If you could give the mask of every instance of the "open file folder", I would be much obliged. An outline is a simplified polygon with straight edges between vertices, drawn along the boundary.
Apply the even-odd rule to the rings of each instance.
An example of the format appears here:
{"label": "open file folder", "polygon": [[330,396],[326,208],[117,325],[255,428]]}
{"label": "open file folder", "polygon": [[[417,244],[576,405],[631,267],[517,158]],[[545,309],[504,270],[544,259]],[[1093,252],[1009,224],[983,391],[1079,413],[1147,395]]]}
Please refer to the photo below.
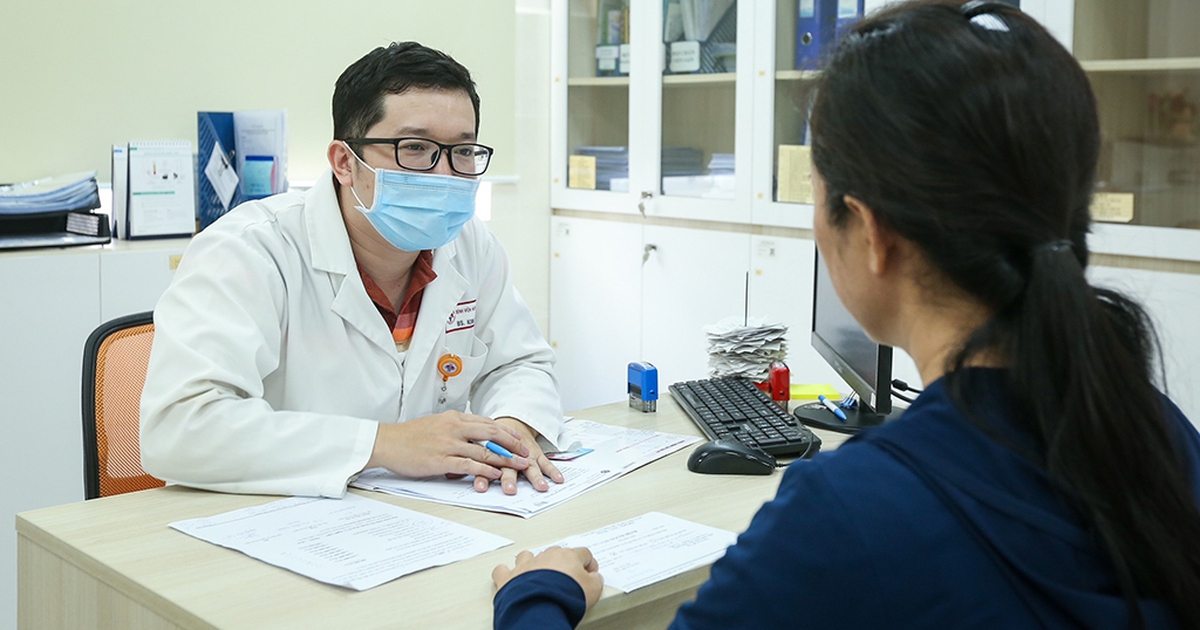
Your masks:
{"label": "open file folder", "polygon": [[201,230],[242,202],[265,197],[287,191],[286,111],[215,112],[198,112],[197,216]]}

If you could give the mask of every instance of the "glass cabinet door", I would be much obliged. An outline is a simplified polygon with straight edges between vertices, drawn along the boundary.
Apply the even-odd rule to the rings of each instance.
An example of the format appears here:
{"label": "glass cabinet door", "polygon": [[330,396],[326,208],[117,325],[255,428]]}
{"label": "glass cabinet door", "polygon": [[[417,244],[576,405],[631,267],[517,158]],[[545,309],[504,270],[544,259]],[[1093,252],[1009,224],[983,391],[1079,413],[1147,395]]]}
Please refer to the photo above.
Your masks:
{"label": "glass cabinet door", "polygon": [[661,134],[661,194],[668,196],[696,197],[733,200],[735,195],[735,123],[738,7],[736,0],[665,0],[663,4],[663,55]]}
{"label": "glass cabinet door", "polygon": [[1091,80],[1099,108],[1102,140],[1096,195],[1092,208],[1094,218],[1101,220],[1147,226],[1200,229],[1200,36],[1200,3],[1195,0],[1075,0],[1073,51]]}
{"label": "glass cabinet door", "polygon": [[629,191],[629,79],[630,57],[629,31],[630,19],[629,0],[568,0],[567,148],[568,162],[566,175],[568,188],[625,192]]}

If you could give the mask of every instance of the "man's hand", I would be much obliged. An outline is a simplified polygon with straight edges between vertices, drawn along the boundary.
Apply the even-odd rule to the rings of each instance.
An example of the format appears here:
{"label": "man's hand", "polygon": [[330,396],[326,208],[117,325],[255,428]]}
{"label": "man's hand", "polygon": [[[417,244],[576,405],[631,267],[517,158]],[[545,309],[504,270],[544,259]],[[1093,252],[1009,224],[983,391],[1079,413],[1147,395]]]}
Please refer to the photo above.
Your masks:
{"label": "man's hand", "polygon": [[536,556],[526,550],[517,555],[514,568],[510,569],[506,564],[497,565],[491,574],[498,590],[518,575],[540,569],[547,569],[561,572],[575,580],[581,587],[584,592],[588,609],[592,608],[598,600],[603,590],[604,578],[598,573],[598,564],[587,548],[573,548],[551,547]]}
{"label": "man's hand", "polygon": [[[423,477],[441,474],[462,475],[474,475],[482,479],[502,479],[501,468],[515,476],[515,471],[530,468],[531,451],[535,449],[538,456],[544,458],[534,439],[530,436],[526,441],[520,433],[511,427],[484,417],[455,411],[448,411],[400,423],[380,423],[371,457],[366,467],[383,467],[405,477]],[[481,444],[490,440],[514,453],[514,458],[506,458],[491,452]]]}
{"label": "man's hand", "polygon": [[[503,458],[500,479],[502,491],[508,495],[515,495],[517,491],[517,470],[523,470],[528,480],[537,491],[544,492],[550,488],[546,479],[547,475],[556,483],[563,483],[564,479],[563,475],[545,455],[536,440],[537,433],[518,419],[508,417],[496,418],[495,424],[501,425],[519,435],[523,444],[528,446],[526,466],[508,465],[514,460]],[[479,492],[486,492],[491,481],[496,477],[476,476],[475,489]]]}

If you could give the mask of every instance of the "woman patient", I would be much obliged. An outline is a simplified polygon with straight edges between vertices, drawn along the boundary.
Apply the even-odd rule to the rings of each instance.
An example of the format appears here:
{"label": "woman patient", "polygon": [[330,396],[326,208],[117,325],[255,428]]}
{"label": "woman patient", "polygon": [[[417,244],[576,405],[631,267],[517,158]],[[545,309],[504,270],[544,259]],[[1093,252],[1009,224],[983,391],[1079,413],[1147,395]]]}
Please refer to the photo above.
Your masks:
{"label": "woman patient", "polygon": [[[842,302],[875,341],[903,348],[914,358],[927,388],[901,418],[855,437],[840,448],[788,468],[779,489],[712,572],[696,599],[679,609],[673,628],[967,628],[1200,628],[1200,436],[1176,406],[1156,389],[1157,344],[1145,311],[1120,293],[1090,285],[1087,281],[1089,209],[1100,143],[1095,100],[1080,65],[1042,26],[1007,4],[942,0],[907,3],[876,14],[846,33],[817,81],[811,116],[816,242]],[[572,627],[599,597],[603,581],[587,549],[552,549],[536,556],[526,552],[494,571],[496,628]]]}

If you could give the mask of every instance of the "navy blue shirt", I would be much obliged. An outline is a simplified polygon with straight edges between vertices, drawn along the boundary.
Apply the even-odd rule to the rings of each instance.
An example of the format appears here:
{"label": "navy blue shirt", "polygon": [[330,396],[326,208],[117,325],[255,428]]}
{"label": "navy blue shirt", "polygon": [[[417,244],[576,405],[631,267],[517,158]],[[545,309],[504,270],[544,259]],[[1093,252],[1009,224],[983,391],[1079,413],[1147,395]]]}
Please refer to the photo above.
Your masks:
{"label": "navy blue shirt", "polygon": [[[1012,449],[1024,446],[1008,420],[1002,370],[968,369],[970,400],[979,417],[968,420],[953,403],[942,379],[929,386],[901,418],[851,439],[838,449],[788,467],[775,499],[764,505],[734,546],[714,566],[695,601],[682,605],[671,627],[680,629],[802,627],[979,628],[1128,628],[1132,617],[1103,552],[1041,468]],[[578,623],[584,604],[582,589],[565,574],[539,570],[516,577],[495,595],[495,628],[569,628]],[[1169,422],[1177,429],[1177,446],[1190,467],[1194,489],[1200,476],[1200,436],[1178,409],[1164,398]],[[1141,611],[1147,628],[1178,628],[1175,616],[1160,601],[1142,600]],[[979,424],[993,428],[992,436],[979,428]]]}

